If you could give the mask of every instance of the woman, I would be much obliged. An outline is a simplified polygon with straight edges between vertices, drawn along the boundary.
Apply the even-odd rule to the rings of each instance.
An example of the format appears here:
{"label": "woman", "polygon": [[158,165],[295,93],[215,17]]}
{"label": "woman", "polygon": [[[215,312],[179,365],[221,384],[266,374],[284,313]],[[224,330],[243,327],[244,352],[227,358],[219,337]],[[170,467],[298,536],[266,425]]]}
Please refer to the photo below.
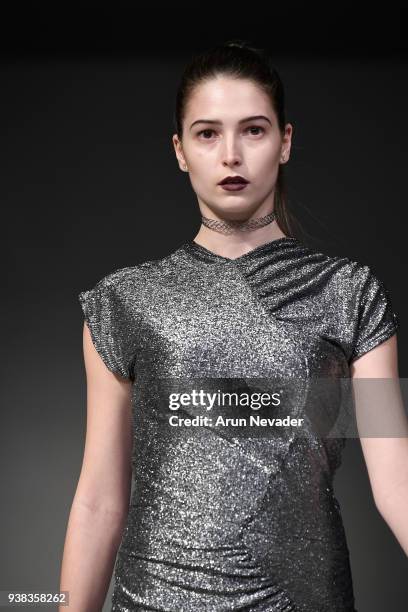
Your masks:
{"label": "woman", "polygon": [[[70,591],[71,610],[101,610],[117,552],[112,610],[209,611],[243,610],[355,612],[348,551],[339,506],[332,487],[344,440],[286,433],[248,436],[242,431],[209,427],[170,427],[165,402],[173,391],[188,393],[194,385],[204,389],[252,388],[250,381],[287,380],[312,378],[397,377],[396,320],[386,288],[366,265],[314,251],[292,235],[292,222],[285,205],[282,170],[290,155],[292,126],[285,123],[283,86],[266,55],[243,44],[231,42],[194,57],[184,73],[177,97],[173,142],[180,169],[189,173],[203,220],[197,235],[164,258],[113,271],[79,296],[85,317],[84,348],[88,394],[88,419],[84,462],[70,516],[63,561],[61,589]],[[408,553],[408,526],[398,513],[391,484],[402,480],[408,460],[406,440],[376,439],[361,440],[376,504]],[[179,415],[193,417],[197,412],[186,407]],[[400,501],[407,500],[406,486],[398,491]],[[385,452],[392,451],[393,461],[385,462]]]}

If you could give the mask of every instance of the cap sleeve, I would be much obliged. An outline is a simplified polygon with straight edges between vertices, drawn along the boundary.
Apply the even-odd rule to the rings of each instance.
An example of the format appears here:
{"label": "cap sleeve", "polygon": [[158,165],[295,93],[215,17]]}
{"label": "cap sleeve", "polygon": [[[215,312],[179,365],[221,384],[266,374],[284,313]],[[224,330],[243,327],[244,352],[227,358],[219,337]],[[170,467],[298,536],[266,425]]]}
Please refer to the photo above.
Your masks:
{"label": "cap sleeve", "polygon": [[396,332],[399,326],[399,319],[394,311],[389,292],[382,280],[377,277],[368,266],[364,266],[364,276],[362,285],[356,300],[356,310],[357,320],[350,363],[390,337]]}
{"label": "cap sleeve", "polygon": [[109,370],[133,381],[132,369],[133,355],[132,347],[129,343],[129,336],[130,322],[123,298],[119,290],[108,276],[102,279],[92,288],[79,293],[78,297],[94,346]]}

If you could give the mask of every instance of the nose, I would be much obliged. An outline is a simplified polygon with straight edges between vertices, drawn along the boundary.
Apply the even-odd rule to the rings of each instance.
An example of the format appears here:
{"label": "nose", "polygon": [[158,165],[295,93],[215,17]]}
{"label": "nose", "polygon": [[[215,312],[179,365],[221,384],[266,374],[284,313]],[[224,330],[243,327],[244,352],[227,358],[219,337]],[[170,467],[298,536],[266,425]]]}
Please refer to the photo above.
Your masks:
{"label": "nose", "polygon": [[242,163],[242,157],[236,142],[232,136],[230,139],[226,138],[224,145],[222,148],[221,156],[221,160],[223,164],[229,166],[233,166]]}

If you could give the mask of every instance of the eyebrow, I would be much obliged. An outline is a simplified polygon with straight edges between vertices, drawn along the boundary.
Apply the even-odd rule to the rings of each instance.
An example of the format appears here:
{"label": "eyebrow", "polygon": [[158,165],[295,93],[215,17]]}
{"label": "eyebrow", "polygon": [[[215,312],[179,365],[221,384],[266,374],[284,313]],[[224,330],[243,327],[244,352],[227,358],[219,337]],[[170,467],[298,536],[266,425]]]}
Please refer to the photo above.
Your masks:
{"label": "eyebrow", "polygon": [[[252,116],[242,119],[237,123],[241,124],[250,121],[263,119],[264,120],[265,120],[272,125],[271,122],[269,118],[263,115],[255,115],[257,116]],[[219,120],[201,119],[195,121],[191,124],[190,129],[195,125],[199,123],[214,124],[221,124],[223,123]]]}

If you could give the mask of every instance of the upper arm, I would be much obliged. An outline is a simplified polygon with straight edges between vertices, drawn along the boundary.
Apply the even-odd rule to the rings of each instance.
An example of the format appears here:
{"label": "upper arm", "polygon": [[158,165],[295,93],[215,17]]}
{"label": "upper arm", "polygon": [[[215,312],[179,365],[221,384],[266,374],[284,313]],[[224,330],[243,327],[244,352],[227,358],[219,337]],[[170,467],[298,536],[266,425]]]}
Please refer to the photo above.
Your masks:
{"label": "upper arm", "polygon": [[386,339],[381,341],[372,348],[363,353],[351,362],[350,367],[350,375],[354,378],[398,378],[398,357],[397,334],[394,330],[393,335]]}
{"label": "upper arm", "polygon": [[83,324],[83,346],[87,385],[87,413],[86,436],[82,468],[74,501],[96,510],[100,509],[120,514],[126,511],[129,501],[131,482],[132,421],[131,416],[131,382],[108,369],[95,347],[86,322]]}
{"label": "upper arm", "polygon": [[362,276],[355,302],[357,323],[353,339],[353,349],[350,364],[350,375],[353,380],[357,428],[375,502],[379,508],[401,478],[406,476],[406,464],[408,449],[408,440],[405,433],[408,427],[399,384],[397,332],[399,325],[399,319],[394,311],[390,295],[385,285],[371,270],[367,265],[360,269]]}
{"label": "upper arm", "polygon": [[[397,335],[395,334],[352,362],[351,373],[355,381],[354,386],[356,416],[361,445],[376,506],[381,510],[385,507],[386,500],[390,498],[401,484],[408,482],[408,424],[399,383]],[[370,430],[375,433],[375,437],[369,435]]]}
{"label": "upper arm", "polygon": [[[358,266],[355,278],[355,287],[350,294],[350,318],[347,322],[351,330],[351,352],[349,362],[351,370],[355,370],[354,363],[359,360],[359,372],[363,367],[366,372],[368,363],[370,369],[379,370],[384,374],[384,369],[395,369],[396,361],[396,345],[393,351],[394,344],[385,342],[395,334],[399,327],[399,319],[394,310],[390,293],[382,280],[372,272],[369,266]],[[381,349],[362,362],[360,358],[370,352],[379,345],[383,345]],[[372,377],[378,377],[374,370]]]}
{"label": "upper arm", "polygon": [[131,271],[128,275],[129,268],[124,268],[104,277],[91,289],[79,293],[78,297],[89,332],[92,341],[96,350],[108,369],[123,378],[133,380],[134,373],[133,369],[138,333],[138,326],[133,306],[137,289],[131,282]]}
{"label": "upper arm", "polygon": [[87,415],[86,436],[83,463],[75,500],[92,508],[103,508],[116,513],[123,513],[128,508],[131,484],[132,420],[132,386],[134,375],[134,361],[137,332],[130,296],[134,294],[132,281],[132,269],[124,268],[103,278],[92,288],[78,294],[84,317],[83,332],[83,348],[87,387]]}

